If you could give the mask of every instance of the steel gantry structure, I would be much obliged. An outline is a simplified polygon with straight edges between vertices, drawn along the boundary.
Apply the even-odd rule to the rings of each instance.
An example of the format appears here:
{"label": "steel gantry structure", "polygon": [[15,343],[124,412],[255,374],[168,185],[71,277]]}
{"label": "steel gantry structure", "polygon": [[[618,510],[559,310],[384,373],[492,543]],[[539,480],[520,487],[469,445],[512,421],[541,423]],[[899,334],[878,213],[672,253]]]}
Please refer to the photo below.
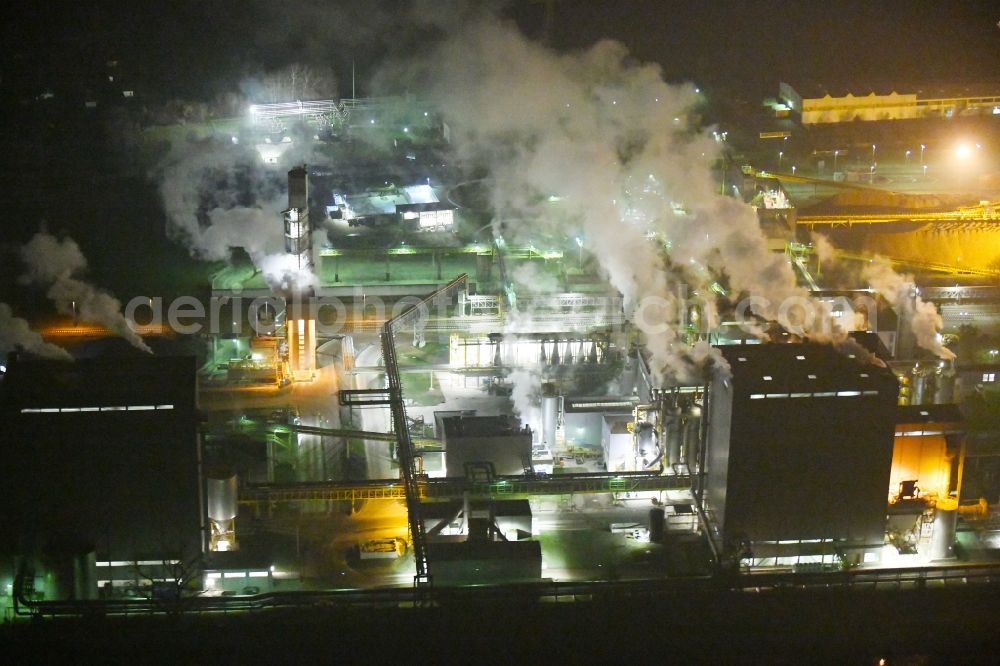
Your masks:
{"label": "steel gantry structure", "polygon": [[407,326],[418,326],[432,306],[448,296],[468,279],[468,274],[463,273],[419,302],[385,323],[380,336],[383,360],[388,384],[387,397],[397,444],[397,451],[403,482],[403,490],[407,505],[408,523],[415,561],[415,586],[430,584],[427,562],[426,545],[426,533],[420,507],[420,492],[415,463],[415,452],[403,403],[402,388],[394,340],[395,333]]}
{"label": "steel gantry structure", "polygon": [[901,222],[975,225],[985,223],[1000,223],[1000,202],[987,202],[978,205],[961,207],[950,211],[919,212],[915,210],[873,213],[849,212],[824,214],[820,215],[801,214],[796,217],[796,224],[811,227],[818,225],[833,226],[846,226],[896,223]]}

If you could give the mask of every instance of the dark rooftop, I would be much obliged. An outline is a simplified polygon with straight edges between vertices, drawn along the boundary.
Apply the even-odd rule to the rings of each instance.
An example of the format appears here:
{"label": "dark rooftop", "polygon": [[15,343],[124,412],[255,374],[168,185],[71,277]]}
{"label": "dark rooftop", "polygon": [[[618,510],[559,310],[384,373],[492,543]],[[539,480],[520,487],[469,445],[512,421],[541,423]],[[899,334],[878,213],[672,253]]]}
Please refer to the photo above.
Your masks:
{"label": "dark rooftop", "polygon": [[519,418],[503,415],[498,416],[456,416],[443,419],[445,438],[452,437],[488,437],[517,435],[522,433]]}
{"label": "dark rooftop", "polygon": [[196,379],[195,359],[191,357],[137,355],[132,356],[80,359],[72,362],[11,357],[5,378],[0,387],[0,406],[11,409],[158,405],[168,401],[175,402],[178,409],[182,407],[193,409],[192,401]]}
{"label": "dark rooftop", "polygon": [[737,391],[758,394],[798,393],[809,394],[832,392],[836,394],[857,391],[862,393],[897,386],[897,380],[888,367],[868,362],[861,354],[850,351],[842,352],[827,344],[809,343],[768,344],[723,346],[718,348],[732,369],[732,381]]}

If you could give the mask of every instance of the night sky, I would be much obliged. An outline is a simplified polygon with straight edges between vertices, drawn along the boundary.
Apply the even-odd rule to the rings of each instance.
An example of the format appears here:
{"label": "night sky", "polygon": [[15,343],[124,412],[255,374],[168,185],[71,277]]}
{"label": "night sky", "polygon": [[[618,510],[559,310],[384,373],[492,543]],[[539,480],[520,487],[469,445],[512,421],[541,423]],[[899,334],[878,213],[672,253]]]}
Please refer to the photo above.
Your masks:
{"label": "night sky", "polygon": [[[660,62],[669,80],[692,79],[706,86],[756,97],[772,93],[781,79],[808,91],[815,86],[832,92],[907,89],[936,84],[978,84],[995,82],[1000,62],[1000,10],[993,2],[782,2],[763,0],[740,2],[679,2],[659,0],[557,0],[551,42],[559,50],[585,47],[604,37],[622,40],[638,60]],[[318,0],[290,3],[255,0],[242,2],[125,3],[121,2],[28,3],[2,25],[4,87],[9,94],[12,82],[23,82],[24,72],[37,72],[39,80],[76,73],[92,59],[120,58],[157,89],[152,93],[166,98],[207,99],[251,74],[296,61],[333,67],[342,81],[340,95],[349,96],[351,61],[357,65],[360,93],[366,93],[367,78],[386,57],[403,58],[424,48],[463,17],[488,3],[430,2],[322,2]],[[538,1],[490,2],[502,16],[515,20],[526,34],[542,37],[544,9]]]}

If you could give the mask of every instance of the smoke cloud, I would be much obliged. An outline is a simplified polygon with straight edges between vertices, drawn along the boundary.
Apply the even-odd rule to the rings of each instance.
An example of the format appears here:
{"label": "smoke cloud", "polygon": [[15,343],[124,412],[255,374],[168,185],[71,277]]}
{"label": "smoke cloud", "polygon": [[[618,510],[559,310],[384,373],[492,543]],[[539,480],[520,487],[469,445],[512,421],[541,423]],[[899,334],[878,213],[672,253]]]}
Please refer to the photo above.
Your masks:
{"label": "smoke cloud", "polygon": [[[627,312],[643,312],[633,320],[645,336],[654,375],[684,380],[701,373],[692,363],[722,362],[710,347],[692,352],[679,337],[674,293],[685,283],[694,295],[712,301],[711,285],[721,279],[734,292],[762,296],[754,313],[773,321],[783,300],[794,297],[811,302],[808,291],[798,287],[786,257],[770,252],[752,208],[718,193],[710,168],[718,156],[719,145],[697,122],[699,95],[693,86],[665,84],[659,66],[634,62],[622,44],[605,40],[582,52],[561,56],[525,39],[511,24],[481,18],[455,33],[428,58],[385,71],[381,80],[385,87],[419,84],[435,99],[450,130],[453,149],[461,162],[486,167],[494,178],[493,203],[500,217],[495,228],[514,239],[540,230],[565,237],[577,232],[613,286],[624,296]],[[816,323],[817,330],[832,331],[829,321]]]}
{"label": "smoke cloud", "polygon": [[817,232],[812,232],[811,235],[812,244],[820,263],[824,265],[833,263],[837,260],[836,249],[832,242],[824,235]]}
{"label": "smoke cloud", "polygon": [[512,385],[511,397],[515,413],[519,416],[523,424],[529,425],[535,430],[540,430],[541,423],[540,418],[540,410],[538,406],[538,400],[541,393],[541,377],[539,372],[526,369],[515,369],[508,375],[507,380]]}
{"label": "smoke cloud", "polygon": [[21,257],[26,267],[26,272],[21,278],[21,283],[37,285],[48,289],[47,295],[61,314],[79,316],[82,320],[101,325],[122,337],[135,347],[148,353],[153,352],[132,328],[121,312],[121,303],[111,295],[75,277],[87,267],[87,262],[75,241],[67,237],[60,240],[48,233],[38,232],[21,250]]}
{"label": "smoke cloud", "polygon": [[0,354],[5,354],[20,348],[27,352],[46,358],[62,360],[73,360],[71,355],[63,348],[44,341],[39,333],[31,329],[29,324],[25,319],[14,316],[12,309],[8,304],[0,302]]}
{"label": "smoke cloud", "polygon": [[[266,169],[254,149],[210,140],[177,142],[154,176],[160,184],[160,191],[168,221],[168,233],[175,240],[186,246],[194,257],[206,261],[230,260],[234,249],[242,247],[273,289],[303,288],[319,283],[315,275],[292,266],[285,252],[281,211],[287,207],[283,169]],[[296,148],[282,156],[287,166],[308,161],[308,155]]]}
{"label": "smoke cloud", "polygon": [[946,360],[955,359],[955,354],[943,345],[940,334],[943,324],[942,318],[933,303],[923,301],[919,295],[912,276],[898,274],[884,257],[876,257],[863,268],[862,275],[874,289],[884,297],[900,316],[907,320],[919,346],[932,352],[940,358]]}

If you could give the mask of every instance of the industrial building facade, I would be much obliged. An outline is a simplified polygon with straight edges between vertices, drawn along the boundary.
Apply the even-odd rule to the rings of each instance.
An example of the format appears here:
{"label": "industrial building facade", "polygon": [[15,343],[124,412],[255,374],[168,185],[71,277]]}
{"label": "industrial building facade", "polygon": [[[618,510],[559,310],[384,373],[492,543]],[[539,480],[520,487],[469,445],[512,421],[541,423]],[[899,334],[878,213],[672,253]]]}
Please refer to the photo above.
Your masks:
{"label": "industrial building facade", "polygon": [[9,562],[23,562],[38,575],[67,573],[67,580],[45,593],[47,598],[92,598],[97,592],[97,582],[111,577],[110,568],[138,568],[138,563],[184,561],[199,557],[204,547],[203,515],[194,358],[137,355],[66,361],[11,358],[0,386],[0,409],[5,425],[0,442],[0,476],[5,500],[0,507],[0,550]]}
{"label": "industrial building facade", "polygon": [[711,384],[704,490],[705,508],[715,528],[712,537],[721,551],[740,549],[742,558],[771,565],[876,561],[884,541],[886,502],[892,459],[898,382],[888,367],[864,361],[861,354],[844,354],[825,344],[763,344],[719,348],[732,371],[717,370]]}
{"label": "industrial building facade", "polygon": [[808,125],[864,121],[907,120],[926,118],[951,118],[961,116],[992,115],[1000,114],[1000,90],[995,88],[977,91],[975,95],[965,91],[961,94],[942,92],[927,94],[922,92],[877,94],[873,92],[863,95],[855,95],[849,92],[841,96],[832,96],[828,93],[820,97],[803,97],[787,83],[780,83],[778,99],[770,103],[777,117],[785,117],[794,113],[800,115],[802,125]]}

